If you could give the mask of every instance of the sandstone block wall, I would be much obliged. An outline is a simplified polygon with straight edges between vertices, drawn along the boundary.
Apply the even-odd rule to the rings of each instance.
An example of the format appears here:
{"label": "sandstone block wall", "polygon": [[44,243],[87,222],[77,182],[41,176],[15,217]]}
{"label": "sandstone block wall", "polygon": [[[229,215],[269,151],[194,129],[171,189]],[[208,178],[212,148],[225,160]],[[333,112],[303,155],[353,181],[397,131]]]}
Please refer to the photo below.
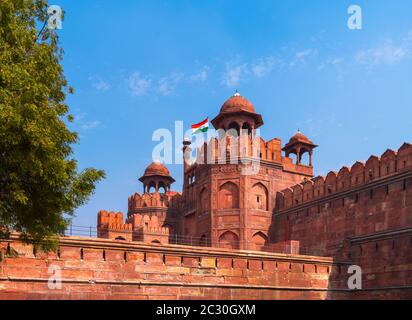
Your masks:
{"label": "sandstone block wall", "polygon": [[[0,299],[328,299],[329,276],[337,266],[330,258],[239,251],[233,252],[223,249],[215,250],[203,248],[176,246],[161,246],[119,242],[101,239],[62,238],[58,252],[45,254],[34,250],[32,246],[24,246],[16,240],[1,243],[2,258],[0,264]],[[57,266],[61,268],[62,290],[49,290],[48,285],[50,266]],[[339,263],[340,268],[346,268],[346,263]]]}
{"label": "sandstone block wall", "polygon": [[326,178],[318,177],[287,189],[278,194],[277,203],[278,209],[273,216],[272,237],[275,241],[292,240],[300,241],[300,246],[312,248],[314,255],[318,251],[336,258],[348,258],[353,264],[361,266],[363,273],[363,286],[365,290],[352,295],[355,298],[412,298],[412,145],[405,144],[396,152],[388,150],[380,157],[372,156],[365,164],[358,162],[353,165],[351,169],[344,167],[338,173],[330,172]]}

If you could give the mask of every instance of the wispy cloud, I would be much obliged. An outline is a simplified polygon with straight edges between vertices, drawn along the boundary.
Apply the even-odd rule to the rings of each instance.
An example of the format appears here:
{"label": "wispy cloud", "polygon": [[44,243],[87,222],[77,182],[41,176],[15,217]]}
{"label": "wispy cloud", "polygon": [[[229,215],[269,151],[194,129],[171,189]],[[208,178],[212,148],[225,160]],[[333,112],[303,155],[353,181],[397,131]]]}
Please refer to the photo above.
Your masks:
{"label": "wispy cloud", "polygon": [[101,121],[97,120],[91,120],[93,121],[86,120],[86,113],[82,112],[74,115],[74,125],[78,128],[82,130],[90,130],[98,128],[102,124]]}
{"label": "wispy cloud", "polygon": [[209,67],[207,66],[203,66],[199,71],[195,73],[191,76],[190,77],[190,81],[193,82],[204,82],[208,79],[209,71]]}
{"label": "wispy cloud", "polygon": [[295,53],[289,64],[290,67],[301,67],[305,66],[308,62],[308,59],[317,55],[317,50],[311,49],[304,49],[306,50],[302,50]]}
{"label": "wispy cloud", "polygon": [[97,76],[90,76],[89,79],[89,81],[91,81],[93,88],[94,88],[99,91],[107,91],[109,88],[110,90],[110,84],[105,81],[101,78]]}
{"label": "wispy cloud", "polygon": [[[337,72],[338,80],[343,80],[347,68],[351,67],[354,63],[369,66],[376,66],[386,64],[396,64],[412,55],[412,29],[408,34],[396,42],[390,39],[383,41],[377,46],[356,51],[348,55],[334,52],[326,52],[313,46],[318,40],[314,38],[311,46],[297,48],[293,46],[285,46],[273,53],[248,60],[243,60],[238,56],[219,65],[214,64],[213,70],[217,69],[220,77],[220,84],[229,88],[238,88],[243,83],[269,76],[275,72],[308,70],[319,71],[326,69]],[[162,76],[145,76],[136,71],[128,79],[128,86],[133,96],[145,96],[150,90],[154,95],[165,96],[171,96],[176,93],[179,85],[189,86],[198,83],[203,83],[215,75],[208,65],[197,64],[192,70],[182,72],[178,70]],[[96,82],[96,87],[105,90],[107,86],[102,82]]]}
{"label": "wispy cloud", "polygon": [[247,72],[247,64],[240,64],[235,61],[231,61],[227,63],[226,63],[221,82],[221,84],[231,88],[237,87],[240,84],[244,77]]}
{"label": "wispy cloud", "polygon": [[270,74],[276,70],[282,70],[285,66],[290,68],[303,67],[308,63],[309,58],[314,57],[318,54],[317,50],[311,49],[306,49],[297,52],[293,51],[290,55],[284,54],[280,56],[270,55],[258,58],[253,61],[245,62],[240,62],[239,59],[232,60],[226,63],[221,82],[224,85],[230,88],[236,87],[241,83],[252,78],[261,78]]}
{"label": "wispy cloud", "polygon": [[184,77],[184,74],[182,73],[173,72],[167,76],[161,78],[158,83],[158,90],[161,95],[167,96],[172,94],[175,93],[176,88],[180,82],[181,82]]}
{"label": "wispy cloud", "polygon": [[130,91],[133,96],[142,96],[146,94],[150,88],[151,87],[152,79],[148,77],[141,76],[140,72],[135,72],[129,77],[128,82],[128,84]]}
{"label": "wispy cloud", "polygon": [[323,61],[317,66],[317,70],[319,71],[325,69],[326,67],[333,66],[340,66],[344,63],[345,59],[342,57],[336,57],[332,58],[329,58],[324,61]]}
{"label": "wispy cloud", "polygon": [[98,120],[93,120],[95,121],[87,122],[86,122],[81,125],[81,129],[85,130],[89,130],[94,129],[100,126],[101,124],[102,123]]}
{"label": "wispy cloud", "polygon": [[403,37],[400,41],[396,42],[392,39],[386,39],[380,42],[377,46],[367,49],[363,49],[357,52],[355,56],[355,60],[359,63],[364,65],[368,65],[374,67],[382,65],[393,65],[399,63],[403,60],[411,56],[412,46],[412,29],[407,35]]}
{"label": "wispy cloud", "polygon": [[252,65],[251,70],[254,76],[258,77],[256,78],[261,78],[268,74],[272,72],[276,65],[280,65],[281,64],[281,60],[272,56],[267,56],[269,57],[260,58],[256,63]]}
{"label": "wispy cloud", "polygon": [[409,55],[408,48],[401,45],[397,45],[393,44],[391,40],[387,40],[382,44],[376,47],[365,50],[361,50],[356,54],[355,58],[358,63],[365,64],[373,66],[396,64]]}

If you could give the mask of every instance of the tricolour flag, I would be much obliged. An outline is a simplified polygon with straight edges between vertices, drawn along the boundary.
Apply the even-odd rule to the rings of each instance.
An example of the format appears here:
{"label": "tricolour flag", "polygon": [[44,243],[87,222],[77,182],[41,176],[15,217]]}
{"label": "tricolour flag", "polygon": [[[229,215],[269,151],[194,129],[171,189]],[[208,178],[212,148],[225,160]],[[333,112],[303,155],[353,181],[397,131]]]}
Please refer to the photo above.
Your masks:
{"label": "tricolour flag", "polygon": [[208,118],[203,121],[197,124],[193,125],[192,126],[192,133],[194,134],[203,133],[207,132],[209,127],[208,122]]}

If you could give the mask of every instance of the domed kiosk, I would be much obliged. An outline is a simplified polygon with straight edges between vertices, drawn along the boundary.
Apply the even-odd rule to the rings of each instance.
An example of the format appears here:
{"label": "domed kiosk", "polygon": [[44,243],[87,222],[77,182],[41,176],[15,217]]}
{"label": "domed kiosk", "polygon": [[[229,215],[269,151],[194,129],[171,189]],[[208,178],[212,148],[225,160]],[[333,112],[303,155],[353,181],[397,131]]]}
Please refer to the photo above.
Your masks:
{"label": "domed kiosk", "polygon": [[211,121],[213,125],[217,130],[222,129],[226,131],[231,129],[235,129],[239,134],[240,129],[247,130],[249,133],[263,125],[264,123],[261,115],[256,113],[256,111],[252,103],[245,98],[240,95],[241,94],[237,92],[223,104],[218,115]]}
{"label": "domed kiosk", "polygon": [[158,161],[154,161],[146,168],[143,176],[139,179],[143,184],[144,189],[144,193],[150,193],[151,189],[154,188],[155,192],[159,192],[159,190],[163,188],[165,193],[171,190],[171,185],[176,181],[171,176],[169,171],[163,164]]}
{"label": "domed kiosk", "polygon": [[297,157],[296,165],[301,165],[302,157],[305,153],[309,153],[309,166],[312,166],[312,160],[313,150],[318,146],[311,142],[308,137],[298,130],[296,134],[291,137],[289,141],[282,150],[285,151],[286,158],[291,154],[295,154]]}

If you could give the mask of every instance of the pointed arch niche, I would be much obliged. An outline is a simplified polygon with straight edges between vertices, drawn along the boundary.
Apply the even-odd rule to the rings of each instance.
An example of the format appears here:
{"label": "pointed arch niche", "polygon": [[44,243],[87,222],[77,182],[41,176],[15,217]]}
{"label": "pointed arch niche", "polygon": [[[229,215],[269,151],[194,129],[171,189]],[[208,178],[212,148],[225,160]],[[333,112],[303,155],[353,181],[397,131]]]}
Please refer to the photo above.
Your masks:
{"label": "pointed arch niche", "polygon": [[256,232],[252,238],[252,243],[255,250],[259,251],[263,249],[268,243],[268,237],[262,232]]}
{"label": "pointed arch niche", "polygon": [[259,182],[252,187],[251,194],[252,199],[251,200],[251,207],[254,209],[268,211],[268,206],[269,208],[268,201],[268,190],[263,184]]}
{"label": "pointed arch niche", "polygon": [[225,231],[219,238],[219,246],[220,248],[235,249],[239,249],[239,238],[234,232],[230,231]]}
{"label": "pointed arch niche", "polygon": [[237,185],[235,183],[231,182],[225,182],[219,189],[219,193],[218,197],[219,203],[219,209],[238,209],[239,207],[239,189]]}

